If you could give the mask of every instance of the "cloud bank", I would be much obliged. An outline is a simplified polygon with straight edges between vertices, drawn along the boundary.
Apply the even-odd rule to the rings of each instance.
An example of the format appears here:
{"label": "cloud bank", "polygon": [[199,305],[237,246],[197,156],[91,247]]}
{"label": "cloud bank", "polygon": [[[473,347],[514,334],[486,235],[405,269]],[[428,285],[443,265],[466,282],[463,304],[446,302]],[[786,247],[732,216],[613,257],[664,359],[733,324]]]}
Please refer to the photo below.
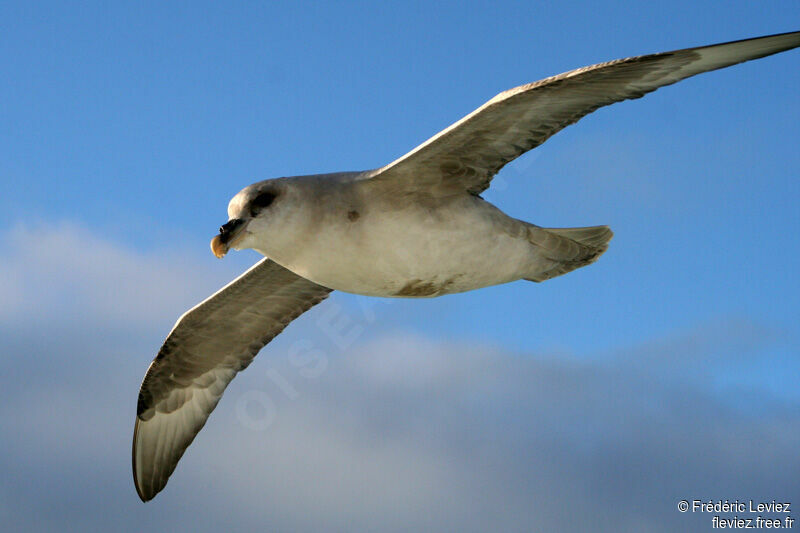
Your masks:
{"label": "cloud bank", "polygon": [[[391,329],[392,306],[361,309],[344,307],[336,297],[291,326],[236,380],[158,498],[145,506],[136,497],[130,475],[130,443],[138,381],[188,293],[213,290],[218,273],[186,270],[177,257],[134,252],[68,224],[5,233],[5,249],[12,251],[1,272],[14,283],[1,285],[0,330],[3,334],[0,420],[0,520],[12,530],[58,531],[171,529],[177,531],[246,530],[293,531],[534,531],[538,530],[707,531],[712,526],[710,514],[680,513],[676,504],[683,499],[724,499],[788,500],[800,493],[800,412],[796,399],[768,393],[757,381],[715,379],[729,365],[767,364],[778,335],[769,328],[740,319],[704,324],[666,338],[601,354],[557,353],[510,353],[502,347],[438,341]],[[81,320],[63,319],[65,308]]]}

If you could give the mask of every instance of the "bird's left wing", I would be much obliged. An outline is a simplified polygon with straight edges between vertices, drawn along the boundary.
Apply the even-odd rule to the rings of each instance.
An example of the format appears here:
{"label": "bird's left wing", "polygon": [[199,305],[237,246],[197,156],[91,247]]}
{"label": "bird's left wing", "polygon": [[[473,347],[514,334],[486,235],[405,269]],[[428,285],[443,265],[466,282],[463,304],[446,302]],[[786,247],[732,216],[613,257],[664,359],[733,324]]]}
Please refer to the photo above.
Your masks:
{"label": "bird's left wing", "polygon": [[698,74],[773,54],[800,46],[800,32],[795,32],[707,46],[621,59],[577,69],[500,93],[478,109],[387,166],[365,174],[362,179],[370,179],[396,191],[425,191],[433,194],[464,190],[477,195],[488,187],[493,176],[506,164],[525,152],[538,146],[555,133],[601,107],[628,99],[640,97],[659,88]]}
{"label": "bird's left wing", "polygon": [[143,501],[150,500],[163,488],[185,450],[203,426],[232,378],[250,363],[261,348],[279,333],[294,319],[327,297],[331,290],[301,277],[265,258],[232,282],[182,316],[175,325],[146,373],[139,393],[133,441],[133,473],[136,490]]}

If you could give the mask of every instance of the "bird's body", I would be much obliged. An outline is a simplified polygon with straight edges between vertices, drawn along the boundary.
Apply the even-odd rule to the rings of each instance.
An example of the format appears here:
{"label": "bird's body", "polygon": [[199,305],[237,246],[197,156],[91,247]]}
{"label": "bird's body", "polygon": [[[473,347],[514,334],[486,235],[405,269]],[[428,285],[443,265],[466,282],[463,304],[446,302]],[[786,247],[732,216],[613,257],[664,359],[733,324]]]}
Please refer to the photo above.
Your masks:
{"label": "bird's body", "polygon": [[256,225],[236,244],[235,248],[252,248],[298,275],[329,288],[363,295],[389,297],[429,297],[466,291],[526,278],[533,279],[552,268],[560,257],[549,257],[547,243],[559,239],[553,234],[550,241],[536,243],[537,236],[548,231],[510,217],[482,198],[463,191],[440,195],[422,191],[409,193],[401,202],[388,185],[361,178],[365,173],[336,174],[267,180],[256,185],[279,192],[268,219]]}
{"label": "bird's body", "polygon": [[543,281],[594,262],[606,249],[612,234],[607,226],[580,228],[544,228],[511,218],[479,196],[503,166],[600,107],[635,98],[694,75],[800,47],[800,32],[796,32],[616,60],[581,68],[505,91],[394,162],[376,170],[267,180],[246,187],[228,203],[228,221],[210,243],[214,254],[221,258],[230,249],[253,248],[266,257],[234,281],[181,316],[148,369],[139,393],[133,445],[133,471],[137,493],[146,502],[163,489],[179,460],[220,399],[227,385],[284,326],[337,290],[371,296],[400,297],[434,297],[519,280]]}

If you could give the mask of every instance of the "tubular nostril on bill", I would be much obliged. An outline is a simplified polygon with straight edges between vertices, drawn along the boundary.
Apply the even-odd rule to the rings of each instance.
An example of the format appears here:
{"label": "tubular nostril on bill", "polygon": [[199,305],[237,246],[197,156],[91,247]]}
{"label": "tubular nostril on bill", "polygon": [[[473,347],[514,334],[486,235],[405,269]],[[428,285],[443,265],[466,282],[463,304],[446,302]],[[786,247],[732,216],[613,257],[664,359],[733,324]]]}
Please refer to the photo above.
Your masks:
{"label": "tubular nostril on bill", "polygon": [[220,234],[224,234],[229,233],[233,231],[243,223],[243,220],[239,219],[232,219],[225,224],[220,226],[219,230]]}

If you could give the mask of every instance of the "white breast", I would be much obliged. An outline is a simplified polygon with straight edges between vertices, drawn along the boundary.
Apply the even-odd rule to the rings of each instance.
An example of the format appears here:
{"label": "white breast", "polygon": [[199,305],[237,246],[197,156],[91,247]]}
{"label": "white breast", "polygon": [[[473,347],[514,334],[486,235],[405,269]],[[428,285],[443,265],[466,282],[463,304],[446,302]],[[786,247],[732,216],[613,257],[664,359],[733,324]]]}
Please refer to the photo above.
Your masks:
{"label": "white breast", "polygon": [[523,224],[508,217],[487,202],[466,194],[446,201],[419,203],[413,202],[401,210],[375,201],[361,210],[341,201],[325,207],[326,215],[310,239],[307,235],[293,250],[261,250],[269,257],[298,274],[327,287],[353,293],[376,296],[426,297],[465,291],[519,279],[533,258],[534,250],[526,238],[526,230]]}

